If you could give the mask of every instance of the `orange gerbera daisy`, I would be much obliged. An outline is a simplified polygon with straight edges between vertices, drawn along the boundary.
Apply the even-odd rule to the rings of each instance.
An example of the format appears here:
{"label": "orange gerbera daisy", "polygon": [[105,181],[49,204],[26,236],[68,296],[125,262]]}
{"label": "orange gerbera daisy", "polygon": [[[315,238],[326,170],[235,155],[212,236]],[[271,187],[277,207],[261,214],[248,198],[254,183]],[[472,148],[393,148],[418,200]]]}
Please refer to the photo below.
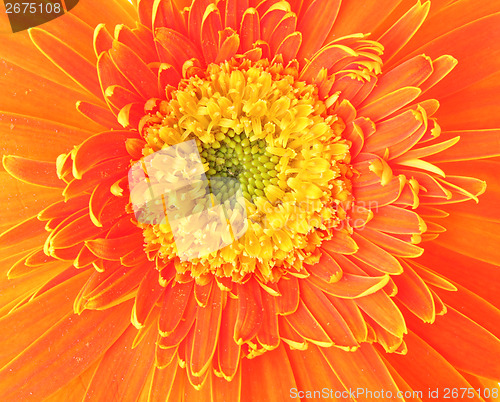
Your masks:
{"label": "orange gerbera daisy", "polygon": [[[436,2],[336,0],[192,0],[139,0],[133,5],[124,0],[83,0],[69,13],[28,32],[5,36],[0,44],[1,72],[0,142],[3,153],[0,236],[0,400],[278,401],[290,398],[354,400],[380,399],[433,400],[449,397],[471,400],[497,400],[500,375],[498,214],[500,150],[500,1],[457,0]],[[132,166],[154,165],[156,156],[191,141],[213,193],[200,186],[174,200],[164,193],[159,211],[184,210],[187,224],[179,228],[172,219],[148,220],[134,202]],[[196,192],[213,203],[232,190],[220,178],[231,179],[241,191],[243,209],[203,225],[195,234],[197,204],[191,202]],[[187,158],[154,171],[176,182]]]}

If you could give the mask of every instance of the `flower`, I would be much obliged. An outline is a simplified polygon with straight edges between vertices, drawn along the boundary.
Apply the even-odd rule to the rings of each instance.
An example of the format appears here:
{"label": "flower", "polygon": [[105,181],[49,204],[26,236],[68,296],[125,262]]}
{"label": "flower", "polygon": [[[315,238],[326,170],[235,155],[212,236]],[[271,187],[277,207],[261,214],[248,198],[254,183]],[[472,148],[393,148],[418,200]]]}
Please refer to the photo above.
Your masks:
{"label": "flower", "polygon": [[[133,6],[124,1],[97,2],[89,0],[58,19],[2,41],[2,146],[3,150],[2,247],[0,391],[3,400],[230,400],[319,399],[318,391],[339,399],[445,397],[446,389],[466,389],[471,398],[497,397],[500,356],[497,231],[499,131],[498,107],[499,2],[478,5],[470,1],[425,3],[323,0],[305,2],[266,0],[261,2],[142,0]],[[181,211],[186,223],[149,219],[150,209],[137,208],[132,183],[128,171],[133,165],[153,167],[147,177],[176,182],[196,156],[211,188],[194,185],[186,194],[162,195],[161,212]],[[243,206],[214,216],[196,232],[194,214],[240,189]],[[173,148],[190,141],[197,147],[194,153]],[[173,162],[162,153],[173,149],[183,157]]]}

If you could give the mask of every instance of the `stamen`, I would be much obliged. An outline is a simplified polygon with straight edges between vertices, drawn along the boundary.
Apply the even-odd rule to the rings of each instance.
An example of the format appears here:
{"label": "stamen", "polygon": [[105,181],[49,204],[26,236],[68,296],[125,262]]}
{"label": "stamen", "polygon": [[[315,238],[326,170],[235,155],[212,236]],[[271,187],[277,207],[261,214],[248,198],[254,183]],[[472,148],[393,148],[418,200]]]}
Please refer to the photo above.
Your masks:
{"label": "stamen", "polygon": [[[345,125],[340,118],[328,112],[327,104],[319,99],[317,87],[297,80],[298,73],[291,67],[285,68],[281,65],[271,65],[263,60],[252,66],[248,61],[240,63],[233,61],[218,65],[209,65],[204,80],[197,77],[183,80],[172,96],[169,106],[162,109],[161,116],[155,115],[151,124],[145,124],[143,134],[148,144],[142,152],[145,156],[193,138],[197,145],[214,200],[222,204],[240,189],[245,200],[246,218],[244,235],[222,249],[194,259],[177,263],[178,271],[189,272],[196,277],[210,272],[220,276],[231,276],[234,281],[243,280],[248,273],[255,272],[263,282],[277,280],[287,270],[301,272],[303,263],[315,263],[318,259],[316,249],[344,219],[342,203],[351,201],[350,189],[349,144],[340,137]],[[166,260],[176,257],[172,234],[162,225],[143,225],[147,242],[159,246],[159,255]],[[195,238],[193,244],[207,242],[206,238]],[[242,215],[236,214],[226,219],[233,221]]]}

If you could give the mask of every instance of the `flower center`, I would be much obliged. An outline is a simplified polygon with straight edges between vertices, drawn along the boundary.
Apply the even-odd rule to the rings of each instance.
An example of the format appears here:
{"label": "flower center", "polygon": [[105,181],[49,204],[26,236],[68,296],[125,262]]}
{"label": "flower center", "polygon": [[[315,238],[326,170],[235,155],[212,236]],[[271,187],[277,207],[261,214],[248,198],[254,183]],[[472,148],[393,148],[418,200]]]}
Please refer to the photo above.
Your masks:
{"label": "flower center", "polygon": [[[350,190],[349,144],[341,136],[345,126],[339,117],[329,113],[328,104],[319,99],[317,87],[298,80],[298,68],[261,61],[257,63],[231,61],[219,65],[210,65],[204,73],[182,80],[176,91],[170,91],[170,99],[144,124],[143,134],[147,144],[143,151],[144,157],[186,141],[195,140],[209,186],[216,203],[222,203],[239,188],[244,199],[245,214],[236,217],[244,220],[244,230],[237,234],[233,227],[233,241],[205,254],[182,262],[175,243],[179,241],[179,233],[168,223],[142,225],[148,247],[165,261],[175,260],[177,271],[198,278],[207,274],[214,274],[220,277],[230,277],[235,281],[242,281],[252,272],[263,282],[276,281],[286,272],[301,273],[304,263],[313,264],[319,259],[317,248],[345,218],[345,206],[352,198]],[[190,248],[210,241],[210,235],[188,233],[188,225],[182,230],[183,236],[189,236]],[[215,234],[224,224],[234,224],[236,214],[230,212],[220,225],[210,223],[206,228]]]}
{"label": "flower center", "polygon": [[[263,139],[253,141],[253,131],[248,136],[244,131],[238,134],[233,129],[229,129],[227,133],[219,132],[215,135],[215,142],[208,144],[200,143],[202,162],[208,163],[209,168],[206,173],[207,177],[226,177],[238,179],[243,195],[247,200],[252,201],[254,197],[265,197],[265,190],[270,189],[270,185],[279,185],[278,172],[276,168],[280,158],[266,150],[267,142]],[[217,187],[224,185],[222,181],[214,181],[215,190],[221,190]],[[219,191],[214,191],[215,197],[219,195]]]}

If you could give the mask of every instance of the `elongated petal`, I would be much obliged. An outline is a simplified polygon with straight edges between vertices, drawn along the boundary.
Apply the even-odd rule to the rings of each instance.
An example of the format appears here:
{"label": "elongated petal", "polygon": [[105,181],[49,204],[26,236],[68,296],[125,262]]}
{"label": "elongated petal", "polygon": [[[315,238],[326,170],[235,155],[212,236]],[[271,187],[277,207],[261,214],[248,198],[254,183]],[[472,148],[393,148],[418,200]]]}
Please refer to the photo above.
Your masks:
{"label": "elongated petal", "polygon": [[337,348],[318,348],[325,358],[333,371],[347,389],[355,389],[359,388],[376,391],[383,388],[386,392],[390,391],[395,396],[397,392],[397,387],[385,365],[377,353],[373,345],[367,344],[363,344],[356,352],[348,353]]}
{"label": "elongated petal", "polygon": [[[494,362],[498,361],[498,357],[500,353],[500,340],[488,331],[473,321],[449,306],[445,316],[439,317],[433,325],[422,324],[412,319],[411,326],[417,334],[445,358],[456,367],[472,374],[494,379],[499,377],[499,372],[500,368]],[[439,341],[444,335],[448,341],[444,342]],[[469,353],[472,348],[475,353]]]}
{"label": "elongated petal", "polygon": [[55,188],[60,188],[64,187],[64,182],[57,177],[56,170],[56,166],[54,163],[38,161],[14,156],[4,156],[2,161],[5,169],[11,175],[16,178],[25,182],[46,187]]}
{"label": "elongated petal", "polygon": [[238,304],[237,300],[228,297],[226,306],[223,312],[220,326],[219,343],[217,350],[217,357],[219,368],[223,376],[226,380],[230,380],[236,375],[240,362],[241,346],[237,344],[234,338],[234,327],[237,319],[238,311]]}
{"label": "elongated petal", "polygon": [[[277,349],[266,353],[257,359],[244,359],[242,363],[242,385],[243,389],[251,389],[256,392],[251,396],[260,401],[271,401],[280,400],[281,396],[285,395],[289,395],[290,389],[297,387],[291,365],[285,351],[285,347],[281,345]],[[280,370],[275,370],[279,363]]]}
{"label": "elongated petal", "polygon": [[201,376],[208,368],[216,348],[221,324],[222,302],[222,292],[215,286],[210,295],[207,306],[197,308],[197,312],[192,347],[190,352],[191,356],[190,361],[191,365],[188,369],[192,371],[193,375],[197,376]]}
{"label": "elongated petal", "polygon": [[246,286],[238,286],[238,315],[234,330],[234,338],[237,343],[240,344],[251,339],[256,335],[262,324],[263,318],[263,309],[261,291],[259,285],[252,279],[244,285]]}
{"label": "elongated petal", "polygon": [[311,3],[299,21],[297,28],[297,30],[304,33],[303,39],[303,43],[299,52],[299,58],[308,58],[322,46],[331,28],[334,24],[340,8],[341,2],[337,0],[316,0],[311,2]]}
{"label": "elongated petal", "polygon": [[384,46],[384,53],[383,57],[384,61],[390,60],[412,37],[423,23],[430,9],[430,3],[426,1],[423,5],[419,2],[414,6],[404,15],[385,33],[381,36],[379,40]]}
{"label": "elongated petal", "polygon": [[102,94],[94,66],[80,54],[53,35],[39,28],[34,28],[30,30],[30,37],[38,48],[57,66],[65,73],[86,90],[95,95],[97,99],[102,99]]}
{"label": "elongated petal", "polygon": [[353,236],[356,242],[360,247],[358,251],[354,256],[356,258],[360,260],[382,272],[390,274],[398,274],[404,271],[403,270],[399,262],[390,254],[357,233],[356,232]]}
{"label": "elongated petal", "polygon": [[326,283],[323,281],[319,280],[313,276],[307,280],[323,291],[333,296],[348,299],[362,297],[373,293],[383,288],[387,283],[390,277],[386,276],[374,277],[353,275],[353,274],[344,273],[341,279],[334,283]]}
{"label": "elongated petal", "polygon": [[380,291],[378,292],[355,300],[355,301],[359,308],[363,310],[368,315],[383,328],[393,335],[400,338],[407,333],[405,319],[399,309],[389,297],[384,292]]}
{"label": "elongated petal", "polygon": [[[80,374],[103,354],[122,334],[129,324],[127,317],[132,306],[128,303],[124,303],[104,313],[88,311],[79,316],[72,313],[61,320],[29,347],[22,352],[17,358],[2,369],[0,379],[0,389],[5,398],[12,400],[24,399],[34,395],[41,399],[49,395],[73,378]],[[53,350],[61,351],[56,356]],[[37,367],[44,367],[44,370],[38,370]]]}
{"label": "elongated petal", "polygon": [[150,331],[144,340],[134,350],[130,346],[136,334],[136,329],[130,325],[120,338],[106,352],[99,365],[87,390],[84,401],[101,400],[108,400],[111,398],[119,398],[125,400],[135,400],[139,395],[146,380],[152,364],[154,360],[154,343],[156,335],[155,331]]}

